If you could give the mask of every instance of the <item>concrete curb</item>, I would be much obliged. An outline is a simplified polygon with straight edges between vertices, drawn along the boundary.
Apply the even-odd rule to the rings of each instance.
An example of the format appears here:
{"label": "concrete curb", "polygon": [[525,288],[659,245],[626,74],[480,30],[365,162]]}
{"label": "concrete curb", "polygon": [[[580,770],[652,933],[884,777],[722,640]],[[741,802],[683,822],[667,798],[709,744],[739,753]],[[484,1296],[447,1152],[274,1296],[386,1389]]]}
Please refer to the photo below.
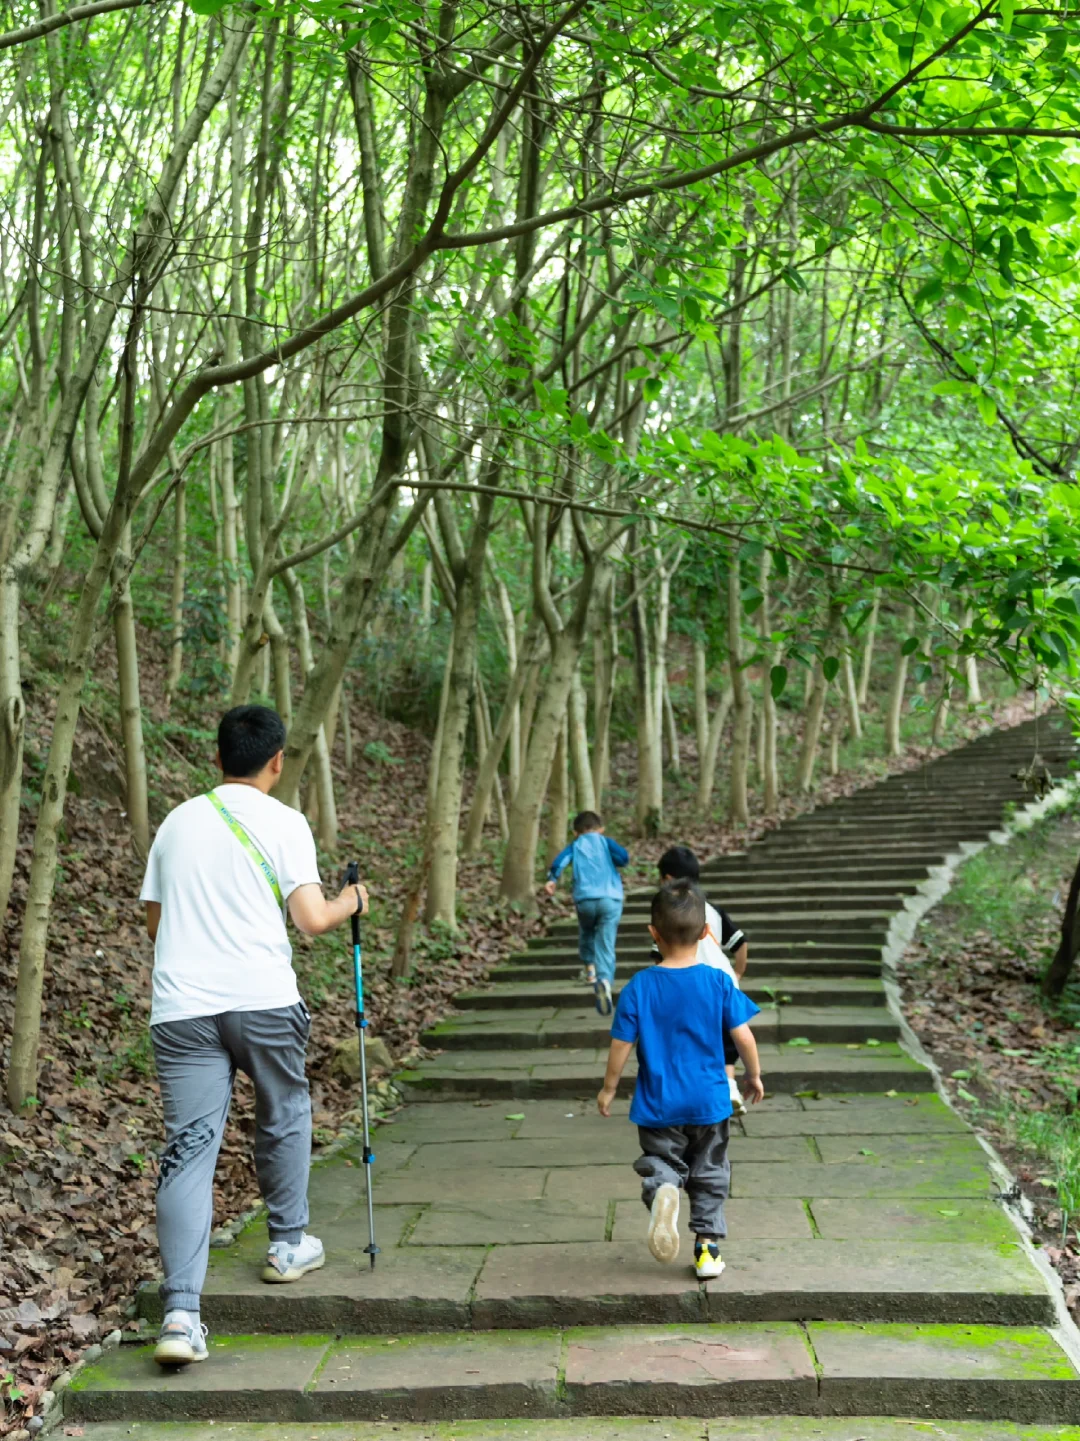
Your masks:
{"label": "concrete curb", "polygon": [[900,1028],[900,1046],[932,1074],[935,1089],[945,1104],[968,1125],[988,1157],[991,1172],[999,1188],[1002,1208],[1015,1228],[1026,1255],[1043,1278],[1054,1304],[1058,1324],[1050,1332],[1080,1372],[1080,1332],[1065,1302],[1062,1281],[1034,1239],[1030,1224],[1032,1210],[1017,1180],[988,1139],[972,1127],[970,1119],[956,1108],[939,1067],[923,1046],[904,1014],[897,977],[897,965],[911,940],[919,922],[950,890],[960,865],[990,845],[1008,845],[1015,836],[1075,803],[1080,796],[1080,777],[1061,782],[1042,800],[1032,801],[983,842],[965,842],[934,869],[915,895],[907,897],[904,908],[892,918],[882,956],[882,976],[888,1006]]}

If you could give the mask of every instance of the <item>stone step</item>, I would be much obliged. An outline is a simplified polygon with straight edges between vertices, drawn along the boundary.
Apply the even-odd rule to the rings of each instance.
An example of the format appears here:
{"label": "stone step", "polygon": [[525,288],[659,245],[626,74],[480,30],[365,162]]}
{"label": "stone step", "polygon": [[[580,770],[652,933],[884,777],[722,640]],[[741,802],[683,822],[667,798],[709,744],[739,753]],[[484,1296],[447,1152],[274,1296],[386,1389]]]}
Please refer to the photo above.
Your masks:
{"label": "stone step", "polygon": [[[716,882],[741,879],[760,880],[766,877],[775,877],[782,882],[792,874],[790,865],[768,857],[763,850],[752,854],[721,857],[702,866],[701,871],[702,883],[707,886]],[[891,882],[923,881],[931,865],[940,864],[944,857],[943,851],[938,858],[898,862],[885,860],[875,861],[872,856],[865,854],[844,868],[844,874],[864,883],[887,884]],[[827,857],[807,857],[804,865],[801,861],[796,875],[802,884],[810,884],[817,875],[828,880],[837,874],[836,865]]]}
{"label": "stone step", "polygon": [[[1080,1431],[1051,1423],[1035,1425],[998,1420],[953,1420],[921,1413],[916,1429],[909,1420],[866,1415],[844,1419],[821,1416],[740,1415],[704,1421],[670,1416],[610,1418],[592,1417],[575,1418],[569,1429],[565,1418],[530,1418],[524,1427],[520,1420],[437,1421],[414,1424],[387,1421],[326,1423],[314,1434],[310,1424],[275,1421],[272,1441],[522,1441],[645,1441],[775,1441],[899,1441],[1023,1441],[1080,1441]],[[168,1421],[139,1423],[138,1441],[209,1441],[214,1432],[199,1422]],[[84,1441],[132,1441],[134,1428],[122,1423],[83,1423]],[[265,1423],[237,1421],[228,1426],[229,1441],[269,1441]]]}
{"label": "stone step", "polygon": [[[878,889],[845,895],[839,892],[802,894],[786,890],[780,895],[776,891],[748,890],[735,885],[723,889],[723,901],[726,908],[747,915],[771,916],[776,913],[844,916],[850,912],[890,914],[904,907],[904,894]],[[630,894],[625,898],[623,920],[647,917],[654,891],[643,894]],[[576,919],[554,923],[550,931],[571,926],[576,930]]]}
{"label": "stone step", "polygon": [[[464,1050],[546,1050],[585,1047],[607,1047],[610,1038],[611,1020],[598,1015],[591,999],[579,1001],[578,1007],[560,1011],[555,1008],[474,1012],[446,1019],[421,1034],[422,1045],[449,1053]],[[888,1010],[863,1007],[847,1009],[785,1005],[763,1008],[752,1024],[757,1041],[786,1043],[803,1036],[813,1043],[857,1044],[870,1040],[891,1042],[899,1037],[899,1027]]]}
{"label": "stone step", "polygon": [[[871,961],[878,967],[883,940],[880,934],[876,937],[846,933],[843,939],[832,942],[822,938],[819,928],[797,927],[794,935],[777,937],[764,934],[761,926],[755,926],[752,937],[753,957],[759,962],[766,956],[774,956],[779,960],[793,959],[813,962],[825,957],[829,963],[829,973],[845,963]],[[577,930],[566,929],[561,939],[549,937],[535,938],[543,944],[531,945],[531,939],[526,951],[517,953],[511,959],[510,964],[549,963],[553,960],[577,959]],[[641,935],[630,934],[618,940],[617,951],[620,958],[646,960],[650,955],[652,942],[643,926]]]}
{"label": "stone step", "polygon": [[[276,1338],[254,1335],[210,1338],[208,1362],[163,1377],[148,1347],[125,1346],[107,1353],[65,1392],[64,1421],[136,1424],[142,1441],[150,1441],[142,1423],[182,1421],[305,1423],[305,1441],[312,1423],[454,1419],[448,1437],[476,1437],[459,1423],[508,1416],[521,1417],[512,1434],[542,1441],[542,1417],[555,1422],[602,1416],[722,1417],[781,1413],[815,1418],[814,1427],[794,1435],[851,1437],[852,1430],[824,1432],[817,1418],[888,1410],[895,1417],[981,1418],[1022,1423],[1080,1420],[1080,1391],[1075,1370],[1053,1337],[1037,1326],[850,1324],[767,1322],[702,1324],[706,1317],[690,1316],[668,1324],[515,1331],[487,1334]],[[709,1437],[783,1436],[772,1423],[763,1431],[716,1430],[710,1419]],[[604,1436],[590,1423],[551,1434],[551,1441]],[[687,1437],[644,1423],[640,1437]],[[619,1427],[613,1438],[639,1435]]]}
{"label": "stone step", "polygon": [[[840,942],[854,938],[860,940],[872,937],[884,943],[890,912],[876,909],[807,913],[786,909],[771,911],[742,908],[738,919],[744,929],[761,939],[765,939],[804,934],[810,923],[814,940],[826,945],[833,940]],[[554,922],[547,934],[554,939],[570,934],[576,937],[578,930],[576,917]]]}
{"label": "stone step", "polygon": [[[778,999],[794,1005],[880,1008],[886,1004],[884,989],[878,979],[842,979],[787,977],[771,974],[745,977],[741,989],[759,1005],[771,1004]],[[497,983],[486,988],[459,993],[454,1002],[458,1010],[467,1013],[482,1011],[551,1006],[561,1009],[591,1002],[591,992],[581,983],[561,985],[556,981],[530,979],[513,983]],[[620,974],[628,974],[628,968],[622,965]]]}
{"label": "stone step", "polygon": [[[820,978],[872,978],[881,976],[881,947],[831,947],[825,952],[816,952],[806,947],[768,942],[753,944],[753,961],[774,976]],[[493,982],[511,984],[521,981],[553,980],[568,983],[579,975],[582,966],[575,946],[568,945],[548,952],[530,951],[491,971],[488,976]],[[626,948],[619,946],[618,951],[618,974],[625,977],[651,963],[647,947]]]}
{"label": "stone step", "polygon": [[[514,1099],[594,1096],[602,1078],[608,1046],[525,1052],[511,1048],[454,1052],[425,1061],[399,1075],[398,1083],[408,1099],[419,1101],[448,1097],[458,1099]],[[887,1042],[869,1051],[825,1044],[809,1048],[779,1047],[772,1053],[762,1047],[762,1068],[768,1092],[778,1094],[863,1092],[882,1094],[891,1091],[921,1091],[933,1089],[931,1073]],[[624,1074],[621,1093],[629,1097],[636,1068],[632,1058]]]}
{"label": "stone step", "polygon": [[[884,865],[876,871],[868,867],[851,878],[839,876],[834,869],[816,867],[794,874],[779,870],[777,862],[769,861],[763,870],[756,864],[726,866],[716,865],[701,867],[701,885],[707,890],[717,884],[774,897],[780,889],[794,897],[806,895],[904,895],[916,893],[926,877],[927,867],[919,864],[899,869]],[[626,899],[651,897],[660,882],[658,876],[656,883],[628,888],[625,893]],[[762,863],[768,859],[763,851],[760,856]]]}

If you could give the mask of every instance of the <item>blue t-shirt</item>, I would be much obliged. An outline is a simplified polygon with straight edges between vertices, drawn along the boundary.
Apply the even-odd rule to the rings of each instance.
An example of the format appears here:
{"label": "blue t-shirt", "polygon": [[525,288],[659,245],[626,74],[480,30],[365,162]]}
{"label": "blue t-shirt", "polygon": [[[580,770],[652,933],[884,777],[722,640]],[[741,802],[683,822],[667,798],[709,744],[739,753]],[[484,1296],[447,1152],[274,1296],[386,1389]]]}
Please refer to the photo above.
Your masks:
{"label": "blue t-shirt", "polygon": [[647,1128],[714,1124],[731,1116],[732,1107],[723,1051],[723,1033],[745,1023],[760,1009],[734,986],[725,972],[700,963],[685,968],[651,967],[635,974],[620,994],[611,1032],[612,1038],[637,1045],[638,1074],[629,1120]]}

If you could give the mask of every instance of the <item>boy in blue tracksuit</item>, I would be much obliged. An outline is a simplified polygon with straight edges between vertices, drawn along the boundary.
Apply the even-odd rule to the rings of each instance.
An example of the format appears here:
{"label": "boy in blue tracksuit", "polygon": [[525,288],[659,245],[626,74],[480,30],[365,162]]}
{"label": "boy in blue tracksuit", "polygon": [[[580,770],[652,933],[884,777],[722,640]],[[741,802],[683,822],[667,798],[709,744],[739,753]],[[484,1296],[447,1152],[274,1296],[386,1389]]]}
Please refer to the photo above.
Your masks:
{"label": "boy in blue tracksuit", "polygon": [[549,895],[554,894],[559,877],[568,864],[573,866],[573,895],[579,923],[579,953],[585,968],[587,982],[593,986],[597,1012],[609,1016],[613,1010],[612,989],[616,963],[615,942],[623,907],[623,884],[617,870],[627,864],[630,856],[624,847],[604,835],[602,819],[593,811],[583,811],[574,818],[575,839],[556,856],[550,867],[546,890]]}

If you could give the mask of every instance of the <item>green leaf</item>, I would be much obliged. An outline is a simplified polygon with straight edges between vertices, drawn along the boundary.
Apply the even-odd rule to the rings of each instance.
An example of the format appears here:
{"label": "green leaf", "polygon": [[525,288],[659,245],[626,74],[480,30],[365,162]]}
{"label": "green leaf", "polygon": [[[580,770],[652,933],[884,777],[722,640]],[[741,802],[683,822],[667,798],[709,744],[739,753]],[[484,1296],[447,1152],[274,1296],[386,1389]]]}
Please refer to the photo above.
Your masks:
{"label": "green leaf", "polygon": [[376,46],[382,45],[389,37],[393,31],[393,27],[389,21],[381,17],[372,21],[368,32],[371,43]]}
{"label": "green leaf", "polygon": [[882,1044],[880,1040],[875,1038],[868,1038],[865,1043],[868,1047],[878,1047]]}
{"label": "green leaf", "polygon": [[188,0],[190,9],[197,15],[208,17],[216,15],[228,4],[230,0]]}
{"label": "green leaf", "polygon": [[970,1080],[972,1073],[968,1070],[962,1069],[952,1071],[951,1078],[959,1080]]}
{"label": "green leaf", "polygon": [[947,1218],[955,1218],[959,1217],[961,1213],[957,1210],[945,1209],[939,1209],[938,1214]]}
{"label": "green leaf", "polygon": [[525,1113],[510,1113],[506,1115],[505,1119],[509,1121],[521,1121],[525,1119]]}
{"label": "green leaf", "polygon": [[903,642],[900,653],[904,656],[909,656],[918,650],[920,642],[918,637],[909,637]]}
{"label": "green leaf", "polygon": [[656,377],[649,377],[644,382],[642,388],[643,395],[646,400],[650,400],[654,399],[660,395],[663,388],[662,381]]}
{"label": "green leaf", "polygon": [[977,1104],[977,1098],[962,1087],[958,1087],[957,1092],[958,1097],[966,1102],[973,1104]]}
{"label": "green leaf", "polygon": [[997,408],[993,400],[985,394],[979,394],[976,402],[981,418],[988,427],[995,425],[997,418]]}
{"label": "green leaf", "polygon": [[840,666],[840,661],[838,657],[834,656],[825,657],[823,664],[823,671],[824,677],[827,682],[833,681],[839,672]]}
{"label": "green leaf", "polygon": [[809,1047],[811,1043],[810,1039],[805,1037],[797,1037],[789,1040],[788,1042],[789,1046],[796,1047]]}
{"label": "green leaf", "polygon": [[686,296],[683,301],[683,309],[687,319],[692,325],[696,325],[700,323],[702,316],[701,306],[696,298],[692,296]]}
{"label": "green leaf", "polygon": [[770,688],[772,699],[777,700],[781,697],[786,687],[788,676],[787,666],[782,665],[774,665],[770,671]]}

